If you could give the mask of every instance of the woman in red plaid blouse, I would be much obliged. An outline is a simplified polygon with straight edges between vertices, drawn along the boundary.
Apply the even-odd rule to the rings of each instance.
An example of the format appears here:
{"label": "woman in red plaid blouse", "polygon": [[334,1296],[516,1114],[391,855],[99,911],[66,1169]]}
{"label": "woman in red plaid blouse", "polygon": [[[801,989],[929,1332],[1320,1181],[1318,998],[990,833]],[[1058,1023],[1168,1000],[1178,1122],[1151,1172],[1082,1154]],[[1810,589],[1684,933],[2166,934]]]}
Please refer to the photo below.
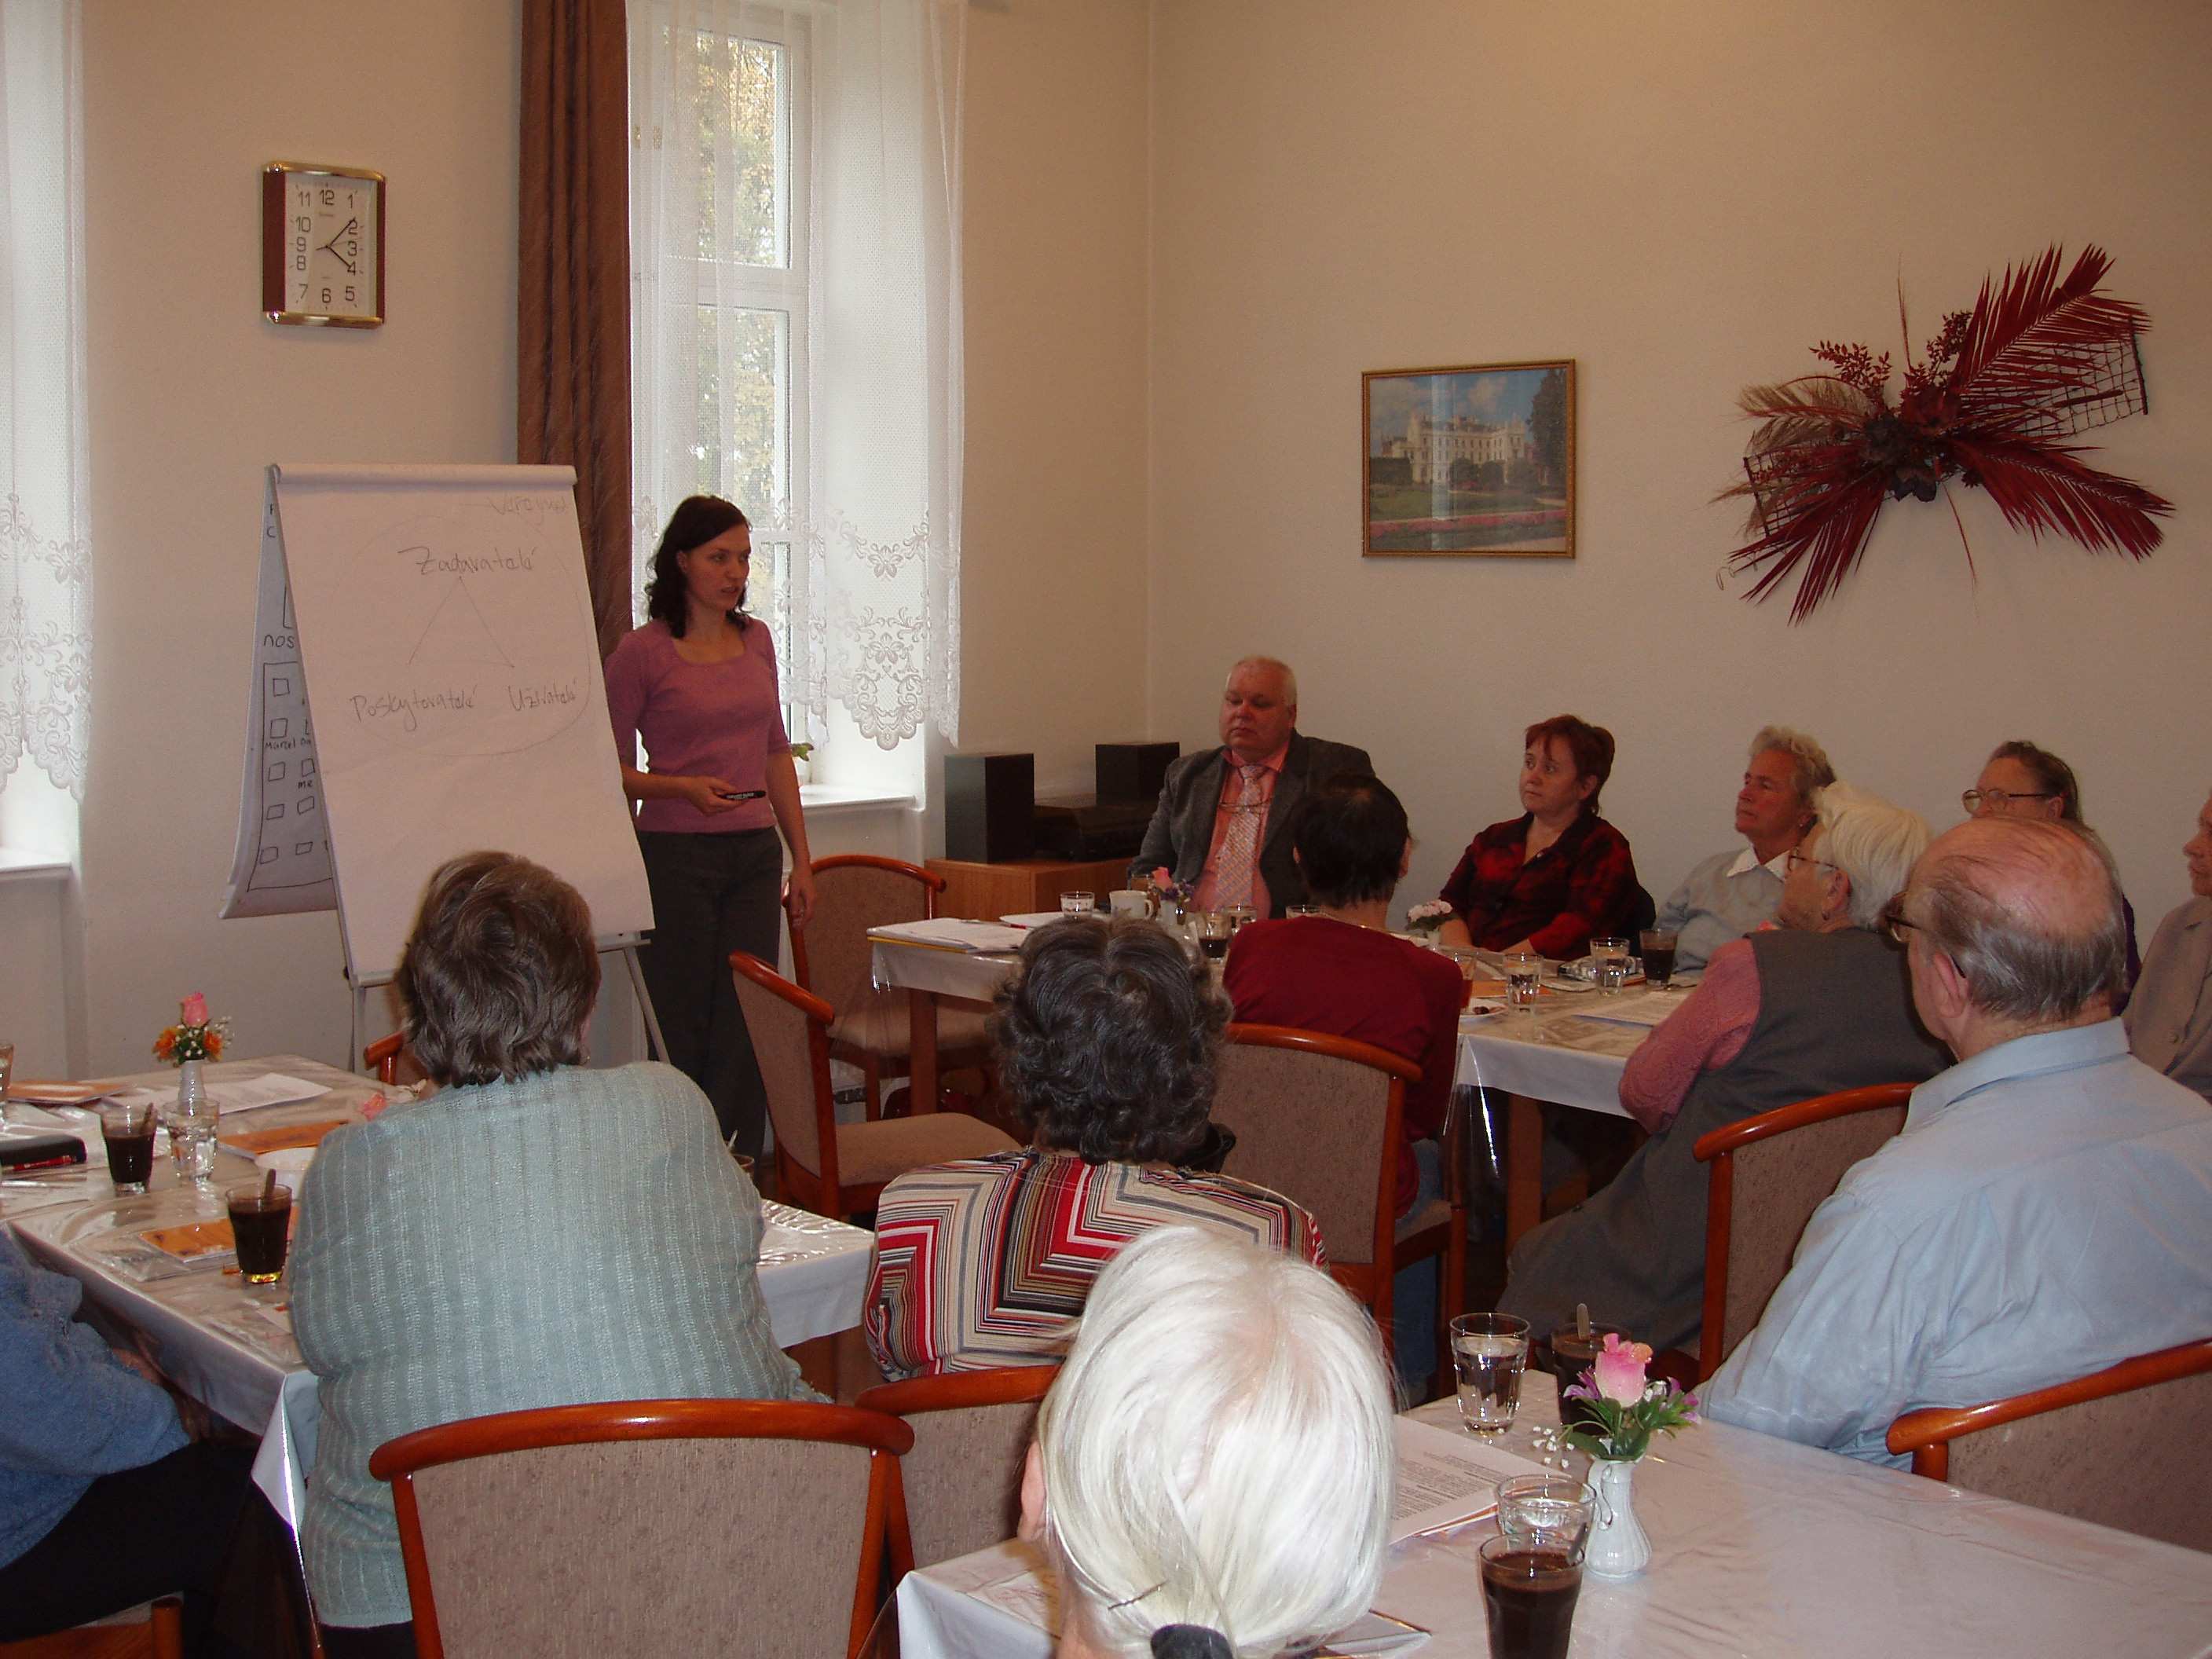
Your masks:
{"label": "woman in red plaid blouse", "polygon": [[1474,837],[1439,894],[1455,910],[1440,932],[1441,943],[1505,951],[1531,951],[1558,960],[1581,956],[1592,936],[1626,932],[1643,900],[1629,844],[1620,832],[1598,815],[1599,793],[1611,770],[1615,744],[1609,731],[1564,714],[1528,727],[1519,784],[1522,816],[1488,826]]}

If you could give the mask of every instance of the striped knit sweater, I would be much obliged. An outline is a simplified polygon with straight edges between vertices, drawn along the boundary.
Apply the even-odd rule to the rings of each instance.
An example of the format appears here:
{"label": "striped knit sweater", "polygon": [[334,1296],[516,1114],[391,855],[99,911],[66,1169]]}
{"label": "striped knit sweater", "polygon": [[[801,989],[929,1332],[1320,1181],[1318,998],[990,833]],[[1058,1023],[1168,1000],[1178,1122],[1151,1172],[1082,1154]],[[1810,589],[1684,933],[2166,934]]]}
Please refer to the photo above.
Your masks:
{"label": "striped knit sweater", "polygon": [[878,1364],[888,1378],[1056,1361],[1072,1340],[1092,1281],[1122,1244],[1152,1226],[1188,1224],[1224,1231],[1326,1267],[1319,1224],[1305,1209],[1268,1189],[1223,1176],[1115,1163],[1088,1166],[1074,1153],[1031,1148],[925,1168],[900,1176],[884,1189],[877,1215],[878,1253],[866,1297],[866,1334]]}
{"label": "striped knit sweater", "polygon": [[353,1627],[400,1622],[410,1617],[388,1486],[368,1474],[368,1455],[385,1441],[417,1428],[497,1412],[571,1403],[658,1397],[816,1398],[775,1344],[757,1278],[762,1225],[757,1195],[719,1142],[709,1103],[683,1075],[664,1065],[638,1064],[605,1072],[565,1068],[507,1083],[446,1090],[330,1136],[305,1182],[292,1267],[293,1321],[301,1351],[319,1379],[321,1423],[301,1543],[310,1588],[323,1621]]}

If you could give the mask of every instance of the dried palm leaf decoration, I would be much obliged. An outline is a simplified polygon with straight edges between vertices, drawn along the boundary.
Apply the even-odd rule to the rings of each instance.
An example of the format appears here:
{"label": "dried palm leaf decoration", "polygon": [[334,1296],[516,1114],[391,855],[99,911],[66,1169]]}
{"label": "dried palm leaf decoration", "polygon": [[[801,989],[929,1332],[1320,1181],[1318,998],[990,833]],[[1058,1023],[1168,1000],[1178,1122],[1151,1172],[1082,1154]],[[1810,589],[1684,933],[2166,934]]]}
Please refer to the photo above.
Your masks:
{"label": "dried palm leaf decoration", "polygon": [[1790,619],[1802,622],[1856,566],[1884,499],[1933,501],[1951,477],[1987,490],[2009,525],[2039,537],[2046,529],[2065,533],[2088,548],[2146,557],[2162,539],[2154,517],[2172,512],[2172,503],[2136,483],[2084,464],[2094,447],[2065,441],[2148,408],[2137,339],[2149,320],[2140,307],[2099,292],[2111,260],[2100,247],[2087,246],[2062,282],[2057,245],[2037,259],[1984,284],[1972,311],[1951,313],[1914,363],[1900,284],[1899,309],[1907,357],[1903,391],[1891,405],[1889,355],[1824,341],[1813,352],[1832,371],[1744,390],[1739,405],[1759,423],[1744,456],[1747,477],[1717,498],[1750,497],[1749,540],[1729,556],[1731,569],[1762,573],[1746,597],[1760,601],[1795,571],[1800,576]]}

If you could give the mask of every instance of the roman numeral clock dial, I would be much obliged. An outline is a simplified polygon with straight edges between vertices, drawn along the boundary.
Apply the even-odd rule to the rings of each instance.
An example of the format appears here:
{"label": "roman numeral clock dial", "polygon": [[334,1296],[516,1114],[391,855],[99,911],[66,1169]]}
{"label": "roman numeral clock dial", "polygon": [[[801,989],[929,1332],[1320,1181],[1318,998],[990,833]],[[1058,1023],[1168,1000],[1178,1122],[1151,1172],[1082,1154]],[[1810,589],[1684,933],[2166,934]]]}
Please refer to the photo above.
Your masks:
{"label": "roman numeral clock dial", "polygon": [[364,328],[384,323],[385,179],[380,173],[359,169],[278,161],[263,171],[263,312],[273,323]]}

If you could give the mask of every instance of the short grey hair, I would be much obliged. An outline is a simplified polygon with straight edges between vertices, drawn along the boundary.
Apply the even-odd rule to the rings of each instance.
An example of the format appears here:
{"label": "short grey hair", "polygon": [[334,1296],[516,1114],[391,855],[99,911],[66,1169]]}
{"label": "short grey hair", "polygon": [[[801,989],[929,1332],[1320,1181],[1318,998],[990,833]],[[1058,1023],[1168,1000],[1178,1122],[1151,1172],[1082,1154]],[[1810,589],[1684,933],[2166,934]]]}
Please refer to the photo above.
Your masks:
{"label": "short grey hair", "polygon": [[1395,1476],[1392,1391],[1373,1322],[1326,1273],[1232,1235],[1179,1225],[1150,1230],[1123,1249],[1094,1283],[1076,1340],[1037,1420],[1048,1547],[1092,1644],[1106,1655],[1149,1656],[1152,1633],[1168,1625],[1198,1625],[1219,1632],[1240,1659],[1261,1659],[1328,1636],[1365,1611],[1376,1591],[1387,1544]]}
{"label": "short grey hair", "polygon": [[1819,792],[1837,781],[1833,768],[1820,744],[1809,735],[1786,726],[1770,725],[1761,727],[1751,742],[1748,758],[1753,761],[1766,752],[1784,753],[1791,761],[1799,799],[1809,806]]}
{"label": "short grey hair", "polygon": [[1241,659],[1231,665],[1225,679],[1233,678],[1238,671],[1249,667],[1269,669],[1280,676],[1283,685],[1283,702],[1295,708],[1298,702],[1297,681],[1295,672],[1287,664],[1278,659],[1264,655],[1250,655]]}
{"label": "short grey hair", "polygon": [[[1936,860],[1917,890],[1927,895],[1919,922],[1930,945],[1954,962],[1976,1007],[1990,1016],[2036,1026],[2075,1018],[2097,995],[2115,991],[2126,984],[2125,927],[2122,896],[2110,854],[2094,837],[2067,821],[1989,819],[2003,854],[1947,853]],[[2069,926],[2018,895],[2023,881],[2087,901],[2087,926]]]}
{"label": "short grey hair", "polygon": [[1842,870],[1850,882],[1849,915],[1855,927],[1875,929],[1891,900],[1907,885],[1913,867],[1932,839],[1931,829],[1920,815],[1846,782],[1836,781],[1824,787],[1818,795],[1816,824],[1822,833],[1818,854],[1821,860]]}

